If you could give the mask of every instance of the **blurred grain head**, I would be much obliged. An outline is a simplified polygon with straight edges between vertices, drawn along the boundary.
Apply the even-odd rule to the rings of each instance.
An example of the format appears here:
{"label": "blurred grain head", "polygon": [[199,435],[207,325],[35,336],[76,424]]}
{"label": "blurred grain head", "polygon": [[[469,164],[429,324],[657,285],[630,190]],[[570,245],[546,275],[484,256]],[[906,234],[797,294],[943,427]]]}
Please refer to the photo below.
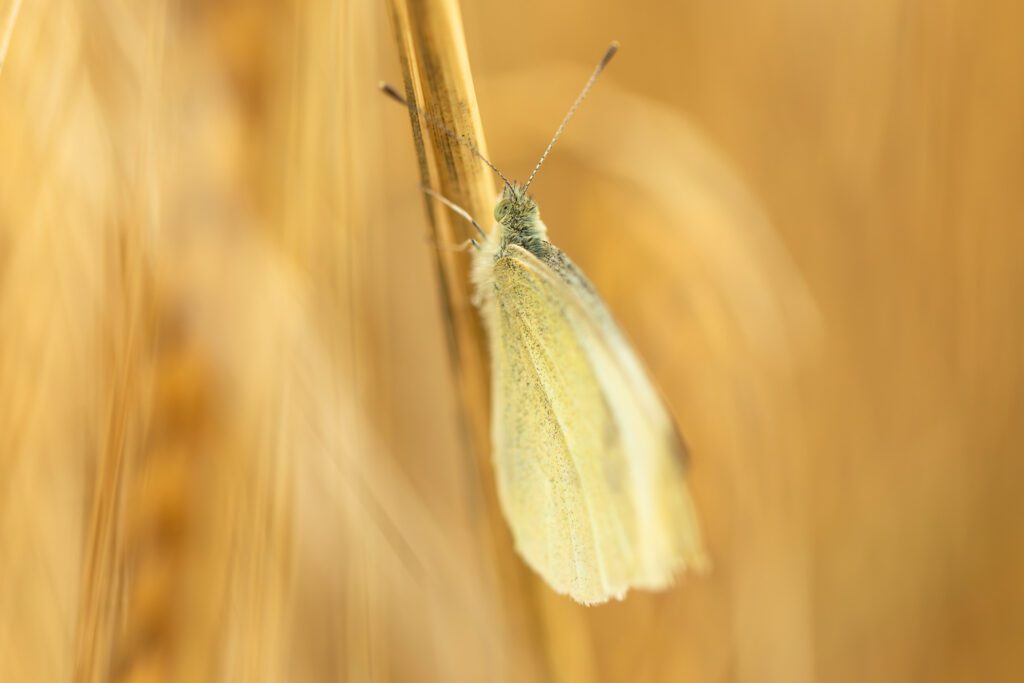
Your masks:
{"label": "blurred grain head", "polygon": [[[150,4],[143,8],[113,0],[87,6],[53,0],[23,8],[0,85],[0,175],[0,317],[5,334],[0,346],[0,442],[2,449],[0,676],[6,680],[364,680],[433,672],[442,681],[474,676],[495,653],[486,595],[467,570],[469,545],[442,530],[390,458],[375,419],[388,423],[371,342],[379,329],[365,254],[373,251],[374,156],[362,150],[373,109],[352,93],[370,82],[374,17],[358,4],[337,3]],[[467,642],[478,646],[453,669],[455,645]],[[432,641],[422,636],[438,628],[457,637]]]}

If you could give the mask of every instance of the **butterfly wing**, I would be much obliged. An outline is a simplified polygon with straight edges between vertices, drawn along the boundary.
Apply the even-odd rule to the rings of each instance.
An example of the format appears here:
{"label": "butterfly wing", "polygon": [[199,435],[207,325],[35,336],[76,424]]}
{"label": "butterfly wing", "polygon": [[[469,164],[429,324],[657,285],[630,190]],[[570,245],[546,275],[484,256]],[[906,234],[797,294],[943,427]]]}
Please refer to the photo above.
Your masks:
{"label": "butterfly wing", "polygon": [[630,586],[658,589],[670,583],[674,570],[703,562],[698,526],[683,476],[682,445],[662,404],[630,348],[584,276],[561,252],[553,248],[545,261],[514,245],[494,264],[490,302],[485,313],[491,333],[494,374],[494,442],[499,495],[521,556],[557,590],[587,604],[622,596]]}

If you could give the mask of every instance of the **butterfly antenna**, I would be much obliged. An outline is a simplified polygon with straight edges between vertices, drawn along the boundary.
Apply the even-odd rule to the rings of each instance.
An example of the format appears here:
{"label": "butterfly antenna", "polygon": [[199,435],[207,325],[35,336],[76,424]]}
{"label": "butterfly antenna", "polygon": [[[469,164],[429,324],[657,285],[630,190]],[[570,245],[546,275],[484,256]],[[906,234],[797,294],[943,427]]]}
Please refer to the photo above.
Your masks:
{"label": "butterfly antenna", "polygon": [[429,113],[422,111],[400,94],[394,87],[387,83],[381,82],[378,87],[387,96],[404,106],[415,114],[421,115],[433,128],[445,134],[463,145],[495,172],[505,185],[512,189],[512,184],[500,170],[482,154],[471,138],[466,135],[461,135],[448,128],[445,124]]}
{"label": "butterfly antenna", "polygon": [[552,148],[564,131],[568,123],[573,116],[604,69],[618,50],[620,44],[614,40],[609,46],[593,72],[551,139],[526,183],[524,189],[528,189],[534,178],[549,154]]}

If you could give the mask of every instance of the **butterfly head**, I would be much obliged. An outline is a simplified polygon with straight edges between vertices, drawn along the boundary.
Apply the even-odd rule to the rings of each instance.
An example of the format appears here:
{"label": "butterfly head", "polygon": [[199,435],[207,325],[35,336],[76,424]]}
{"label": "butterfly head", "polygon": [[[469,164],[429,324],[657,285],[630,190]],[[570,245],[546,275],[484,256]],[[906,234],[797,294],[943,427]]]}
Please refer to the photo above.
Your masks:
{"label": "butterfly head", "polygon": [[539,218],[539,210],[537,204],[527,193],[525,187],[516,183],[505,186],[494,210],[495,219],[508,230],[517,232],[533,228],[537,225]]}

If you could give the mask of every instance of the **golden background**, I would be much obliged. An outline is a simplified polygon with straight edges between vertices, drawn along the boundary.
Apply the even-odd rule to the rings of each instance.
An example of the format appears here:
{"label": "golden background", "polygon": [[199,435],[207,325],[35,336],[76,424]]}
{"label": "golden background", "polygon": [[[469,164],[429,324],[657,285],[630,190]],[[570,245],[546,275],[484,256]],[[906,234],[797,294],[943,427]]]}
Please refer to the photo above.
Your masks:
{"label": "golden background", "polygon": [[624,602],[586,609],[553,594],[525,571],[511,584],[497,561],[511,543],[501,525],[487,524],[487,487],[462,430],[435,264],[406,113],[375,90],[380,79],[401,83],[395,43],[384,4],[353,0],[259,1],[0,0],[0,53],[11,37],[0,77],[0,681],[835,681],[1018,681],[1024,674],[1024,316],[1024,40],[1024,6],[1012,2],[690,1],[465,3],[461,13],[491,159],[509,175],[524,179],[608,41],[623,45],[533,185],[551,236],[590,275],[652,371],[693,451],[692,482],[715,571],[661,594],[631,593]]}

